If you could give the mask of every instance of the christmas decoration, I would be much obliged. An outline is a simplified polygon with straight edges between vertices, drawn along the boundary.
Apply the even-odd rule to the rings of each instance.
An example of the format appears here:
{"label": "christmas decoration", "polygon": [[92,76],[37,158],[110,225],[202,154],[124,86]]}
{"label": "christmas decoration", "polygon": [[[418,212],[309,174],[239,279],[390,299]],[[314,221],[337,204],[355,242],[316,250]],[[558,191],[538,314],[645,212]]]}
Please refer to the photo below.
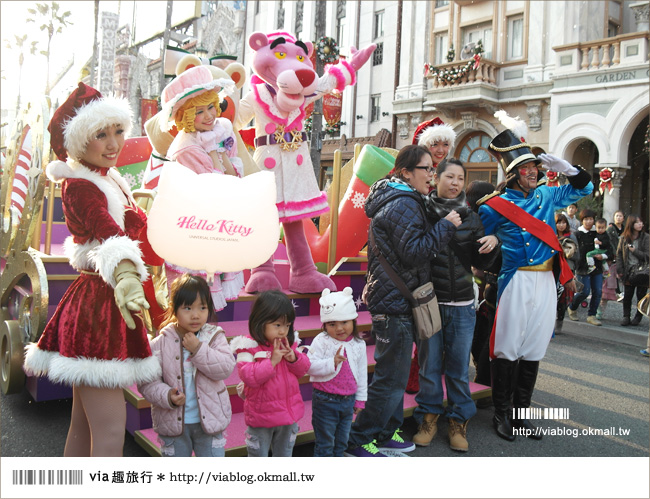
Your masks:
{"label": "christmas decoration", "polygon": [[331,135],[338,135],[340,132],[340,127],[346,124],[345,122],[339,121],[337,122],[331,123],[327,123],[325,126],[324,130],[326,134]]}
{"label": "christmas decoration", "polygon": [[336,42],[333,38],[324,36],[319,39],[318,43],[314,43],[316,54],[320,60],[326,63],[333,63],[337,61],[339,57],[339,50]]}
{"label": "christmas decoration", "polygon": [[310,135],[312,130],[313,121],[313,117],[311,116],[310,116],[304,121],[304,123],[303,127],[305,132]]}
{"label": "christmas decoration", "polygon": [[482,39],[479,39],[474,49],[474,54],[479,56],[483,54],[484,52],[482,41]]}
{"label": "christmas decoration", "polygon": [[600,170],[599,176],[600,178],[599,191],[601,195],[602,195],[605,188],[607,188],[610,195],[614,187],[612,181],[615,175],[615,173],[611,168],[607,167]]}
{"label": "christmas decoration", "polygon": [[446,57],[448,63],[449,62],[453,62],[455,55],[453,44],[451,44]]}
{"label": "christmas decoration", "polygon": [[452,84],[457,82],[467,75],[470,71],[478,69],[480,65],[481,55],[476,53],[473,58],[469,60],[466,64],[457,68],[441,69],[425,62],[425,77],[429,75],[433,75],[438,77],[438,79],[447,83]]}
{"label": "christmas decoration", "polygon": [[559,186],[559,173],[554,171],[547,171],[546,173],[547,181],[546,185],[550,187],[554,187]]}

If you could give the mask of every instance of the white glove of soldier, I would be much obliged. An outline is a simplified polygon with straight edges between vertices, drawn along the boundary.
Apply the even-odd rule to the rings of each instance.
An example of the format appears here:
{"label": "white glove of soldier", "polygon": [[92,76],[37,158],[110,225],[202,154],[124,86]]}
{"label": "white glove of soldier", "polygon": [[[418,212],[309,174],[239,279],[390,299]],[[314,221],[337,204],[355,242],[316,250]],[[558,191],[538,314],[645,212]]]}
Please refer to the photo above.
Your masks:
{"label": "white glove of soldier", "polygon": [[554,172],[563,173],[567,176],[573,176],[578,174],[579,170],[575,167],[565,160],[546,153],[541,153],[538,157],[542,164],[541,166],[544,168]]}

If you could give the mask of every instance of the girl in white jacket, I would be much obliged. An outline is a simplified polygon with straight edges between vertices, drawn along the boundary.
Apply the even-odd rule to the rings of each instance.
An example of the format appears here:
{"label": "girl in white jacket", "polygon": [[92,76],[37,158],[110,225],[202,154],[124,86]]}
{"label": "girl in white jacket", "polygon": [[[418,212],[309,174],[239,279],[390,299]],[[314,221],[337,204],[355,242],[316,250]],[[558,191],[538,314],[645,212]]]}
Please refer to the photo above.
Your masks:
{"label": "girl in white jacket", "polygon": [[164,326],[156,338],[151,341],[152,352],[159,361],[162,368],[162,376],[150,382],[137,384],[142,395],[152,404],[153,427],[159,435],[162,457],[190,457],[193,450],[196,457],[224,457],[226,441],[223,432],[231,421],[231,406],[225,381],[235,369],[235,359],[231,352],[223,329],[207,322],[214,312],[214,306],[208,284],[202,277],[185,274],[172,283],[171,303]]}
{"label": "girl in white jacket", "polygon": [[313,386],[312,409],[312,423],[315,435],[314,457],[342,457],[347,446],[353,415],[363,410],[367,396],[367,367],[366,344],[359,336],[356,320],[358,316],[350,287],[346,287],[342,292],[330,292],[329,288],[323,291],[320,300],[320,315],[324,331],[314,338],[308,353],[311,366],[308,372]]}

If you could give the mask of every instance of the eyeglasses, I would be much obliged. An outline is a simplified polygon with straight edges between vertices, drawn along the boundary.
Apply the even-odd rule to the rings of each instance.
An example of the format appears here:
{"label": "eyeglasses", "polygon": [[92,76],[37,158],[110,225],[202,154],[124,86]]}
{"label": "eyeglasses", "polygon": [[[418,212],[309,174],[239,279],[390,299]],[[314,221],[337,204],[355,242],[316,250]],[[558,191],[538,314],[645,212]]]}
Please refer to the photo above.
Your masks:
{"label": "eyeglasses", "polygon": [[413,168],[425,170],[428,174],[432,174],[435,173],[436,169],[433,167],[420,166],[416,166]]}

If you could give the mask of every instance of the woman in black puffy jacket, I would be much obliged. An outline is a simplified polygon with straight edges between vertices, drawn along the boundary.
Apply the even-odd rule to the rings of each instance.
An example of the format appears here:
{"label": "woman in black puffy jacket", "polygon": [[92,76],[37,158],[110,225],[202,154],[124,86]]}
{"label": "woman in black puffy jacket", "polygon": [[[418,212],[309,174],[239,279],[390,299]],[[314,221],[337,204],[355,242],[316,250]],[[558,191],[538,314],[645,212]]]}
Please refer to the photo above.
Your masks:
{"label": "woman in black puffy jacket", "polygon": [[375,244],[369,243],[365,298],[372,317],[372,333],[376,341],[375,354],[376,364],[372,382],[369,386],[365,409],[361,411],[352,425],[346,455],[360,457],[383,456],[384,451],[408,452],[416,449],[413,444],[402,439],[398,434],[403,418],[403,399],[406,386],[414,341],[418,341],[410,304],[393,281],[373,249],[377,249],[411,292],[431,280],[430,257],[445,247],[461,221],[459,215],[453,212],[434,227],[426,220],[423,196],[428,193],[433,171],[431,152],[423,146],[411,145],[402,149],[395,160],[395,167],[389,176],[376,182],[371,188],[365,206],[366,215],[371,219],[369,233],[373,235]]}
{"label": "woman in black puffy jacket", "polygon": [[[447,413],[450,445],[452,450],[467,451],[466,429],[468,420],[477,412],[470,393],[468,369],[476,316],[472,266],[481,269],[489,268],[497,254],[495,250],[499,242],[495,235],[485,236],[483,227],[478,215],[467,206],[464,189],[466,171],[460,160],[450,159],[440,163],[434,176],[436,189],[429,194],[426,201],[429,223],[435,224],[453,210],[460,214],[462,221],[448,245],[436,254],[431,261],[433,282],[438,299],[442,321],[442,330],[426,342],[422,342],[419,347],[420,375],[420,389],[416,398],[418,405],[413,415],[420,425],[418,433],[413,438],[414,443],[427,446],[435,435],[438,416]],[[447,407],[443,407],[443,394],[442,377],[444,373],[447,396]]]}

